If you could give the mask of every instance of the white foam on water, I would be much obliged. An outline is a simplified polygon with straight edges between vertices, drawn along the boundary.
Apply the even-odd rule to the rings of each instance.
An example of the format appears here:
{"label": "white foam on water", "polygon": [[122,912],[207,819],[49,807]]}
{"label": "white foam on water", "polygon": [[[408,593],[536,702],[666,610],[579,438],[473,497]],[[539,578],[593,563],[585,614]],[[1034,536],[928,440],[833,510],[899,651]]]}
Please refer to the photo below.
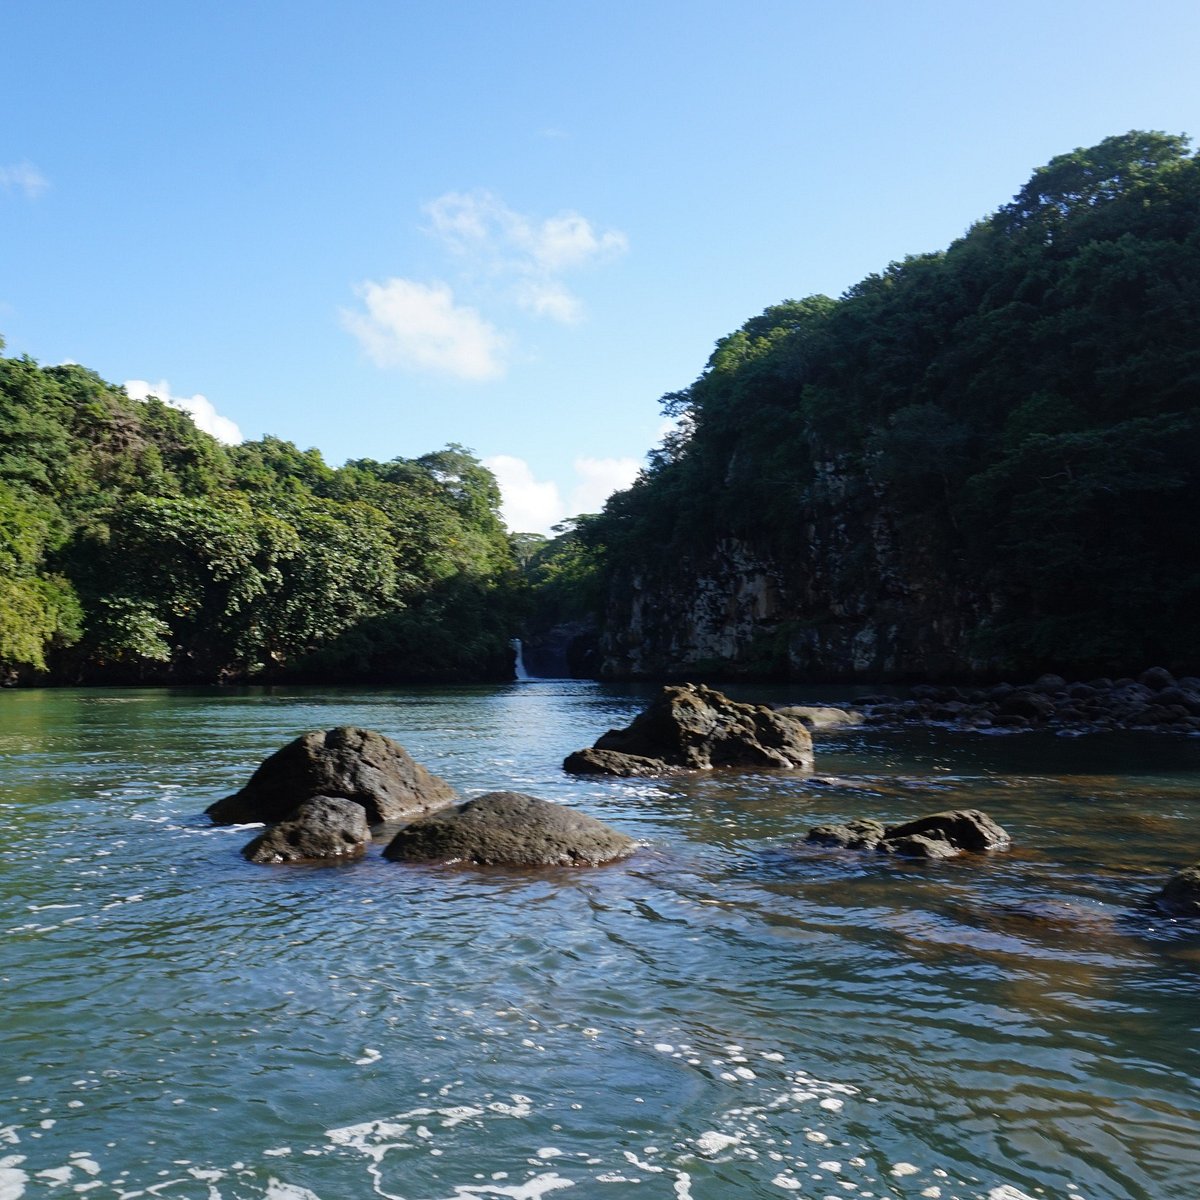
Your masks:
{"label": "white foam on water", "polygon": [[320,1197],[309,1189],[279,1181],[272,1177],[268,1182],[264,1200],[320,1200]]}
{"label": "white foam on water", "polygon": [[900,1162],[893,1165],[890,1170],[890,1174],[895,1177],[906,1177],[918,1173],[919,1169],[916,1165],[908,1162]]}
{"label": "white foam on water", "polygon": [[382,1058],[382,1054],[379,1050],[368,1047],[363,1049],[362,1056],[355,1060],[355,1065],[368,1065],[378,1061]]}
{"label": "white foam on water", "polygon": [[21,1156],[10,1156],[0,1160],[0,1200],[17,1200],[25,1194],[25,1186],[28,1181],[29,1177],[27,1172],[19,1168],[18,1164],[26,1160]]}
{"label": "white foam on water", "polygon": [[1030,1196],[1011,1185],[1005,1184],[990,1190],[987,1194],[987,1200],[1034,1200]]}
{"label": "white foam on water", "polygon": [[48,1179],[54,1184],[59,1185],[66,1183],[73,1177],[73,1168],[70,1166],[62,1166],[55,1168],[50,1168],[36,1172],[36,1177]]}
{"label": "white foam on water", "polygon": [[775,1186],[785,1190],[800,1190],[803,1185],[796,1178],[785,1173],[780,1173],[773,1178],[771,1182]]}
{"label": "white foam on water", "polygon": [[14,1125],[0,1127],[0,1143],[11,1144],[17,1144],[21,1141],[18,1132],[20,1126]]}
{"label": "white foam on water", "polygon": [[574,1182],[554,1173],[547,1173],[531,1178],[523,1184],[507,1185],[495,1184],[473,1185],[457,1185],[453,1196],[444,1200],[464,1200],[468,1197],[477,1196],[488,1196],[505,1197],[509,1200],[539,1200],[543,1196],[551,1192],[574,1186]]}
{"label": "white foam on water", "polygon": [[724,1150],[741,1142],[741,1135],[731,1135],[709,1130],[703,1133],[694,1139],[694,1143],[699,1151],[706,1156],[714,1156]]}

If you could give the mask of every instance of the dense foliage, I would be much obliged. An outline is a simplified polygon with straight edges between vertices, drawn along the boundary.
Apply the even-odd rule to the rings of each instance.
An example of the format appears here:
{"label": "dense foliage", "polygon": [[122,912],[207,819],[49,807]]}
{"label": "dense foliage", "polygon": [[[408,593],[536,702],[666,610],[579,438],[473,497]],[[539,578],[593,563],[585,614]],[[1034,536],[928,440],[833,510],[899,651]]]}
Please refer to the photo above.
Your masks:
{"label": "dense foliage", "polygon": [[[839,597],[880,594],[882,564],[892,564],[900,600],[941,590],[951,606],[972,608],[950,669],[1116,669],[1157,661],[1200,667],[1200,557],[1195,514],[1200,496],[1200,164],[1183,137],[1134,132],[1053,159],[1007,204],[941,253],[910,257],[859,283],[837,301],[820,295],[771,307],[720,342],[698,381],[665,399],[666,411],[680,420],[633,489],[614,498],[586,534],[617,590],[637,575],[649,593],[731,538],[778,566],[799,624],[838,620]],[[813,540],[845,528],[858,532],[833,560],[816,555]]]}
{"label": "dense foliage", "polygon": [[456,445],[414,460],[359,460],[334,470],[319,455],[274,438],[227,447],[196,428],[189,416],[153,398],[139,403],[78,365],[42,368],[28,358],[0,358],[0,672],[9,677],[94,681],[284,678],[409,680],[505,676],[509,668],[514,562],[500,518],[496,480],[466,451]]}

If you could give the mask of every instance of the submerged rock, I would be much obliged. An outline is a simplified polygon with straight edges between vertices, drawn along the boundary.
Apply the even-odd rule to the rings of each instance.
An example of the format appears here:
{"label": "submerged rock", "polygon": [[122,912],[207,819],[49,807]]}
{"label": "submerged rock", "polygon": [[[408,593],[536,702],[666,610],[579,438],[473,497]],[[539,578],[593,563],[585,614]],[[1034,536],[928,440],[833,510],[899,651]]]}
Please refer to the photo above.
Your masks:
{"label": "submerged rock", "polygon": [[376,731],[350,726],[342,726],[323,731],[314,731],[297,738],[261,763],[243,789],[214,803],[206,811],[216,824],[281,821],[305,801],[320,796],[346,799],[363,807],[369,825],[414,818],[450,805],[459,797],[447,783],[414,761],[402,746]]}
{"label": "submerged rock", "polygon": [[591,751],[579,751],[565,759],[564,769],[574,773],[658,774],[670,769],[702,770],[717,767],[739,767],[777,769],[812,769],[813,763],[812,737],[804,722],[761,705],[741,704],[704,685],[685,684],[664,687],[654,700],[625,730],[611,730],[597,739]]}
{"label": "submerged rock", "polygon": [[627,754],[612,750],[603,750],[592,747],[571,753],[564,761],[564,770],[574,774],[600,774],[616,776],[651,776],[675,773],[683,768],[670,766],[662,760],[635,754]]}
{"label": "submerged rock", "polygon": [[807,842],[844,849],[869,850],[900,856],[932,859],[952,857],[965,851],[978,852],[1006,849],[1011,843],[1008,833],[981,810],[950,810],[924,816],[912,821],[890,826],[872,819],[857,819],[848,822],[814,827],[805,838]]}
{"label": "submerged rock", "polygon": [[363,806],[350,800],[326,796],[318,796],[301,804],[283,820],[267,829],[244,847],[242,854],[251,862],[272,864],[306,861],[356,858],[365,852],[372,837]]}
{"label": "submerged rock", "polygon": [[862,713],[853,709],[846,709],[834,706],[818,706],[797,705],[783,707],[776,710],[779,714],[798,719],[803,722],[810,731],[819,732],[830,729],[855,726],[863,723],[864,717]]}
{"label": "submerged rock", "polygon": [[512,866],[594,866],[627,856],[637,845],[632,839],[592,817],[569,808],[515,792],[494,792],[416,821],[401,830],[383,852],[392,861],[416,863],[443,863],[466,862],[481,865]]}
{"label": "submerged rock", "polygon": [[811,843],[845,849],[874,849],[883,839],[887,829],[882,822],[872,819],[855,819],[843,824],[830,824],[814,827],[808,834],[806,840]]}
{"label": "submerged rock", "polygon": [[1200,862],[1176,873],[1159,892],[1151,898],[1152,903],[1165,915],[1177,917],[1200,917]]}

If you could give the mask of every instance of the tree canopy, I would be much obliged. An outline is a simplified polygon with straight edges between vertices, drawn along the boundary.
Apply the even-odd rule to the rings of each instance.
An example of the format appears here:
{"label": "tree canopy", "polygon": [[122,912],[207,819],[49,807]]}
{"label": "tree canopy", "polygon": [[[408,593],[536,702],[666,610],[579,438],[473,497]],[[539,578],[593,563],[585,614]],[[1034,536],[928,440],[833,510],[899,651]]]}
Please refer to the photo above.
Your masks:
{"label": "tree canopy", "polygon": [[[153,398],[137,402],[81,366],[40,367],[29,358],[0,358],[0,674],[54,680],[201,680],[296,677],[409,679],[504,676],[508,668],[515,562],[501,521],[496,481],[468,450],[456,445],[415,459],[363,460],[333,469],[318,453],[272,437],[227,448],[197,428],[189,416]],[[432,605],[453,655],[426,638]],[[387,637],[363,635],[383,628]]]}

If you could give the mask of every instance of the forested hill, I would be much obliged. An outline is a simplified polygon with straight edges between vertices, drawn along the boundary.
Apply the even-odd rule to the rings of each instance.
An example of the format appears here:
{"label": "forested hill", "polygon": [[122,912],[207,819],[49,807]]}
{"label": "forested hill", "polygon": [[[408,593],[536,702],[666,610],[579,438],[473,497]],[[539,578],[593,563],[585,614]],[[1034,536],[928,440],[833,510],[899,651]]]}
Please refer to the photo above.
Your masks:
{"label": "forested hill", "polygon": [[78,365],[41,368],[28,358],[0,358],[0,680],[7,682],[204,682],[247,679],[368,680],[391,681],[510,677],[513,558],[498,512],[500,496],[494,478],[457,445],[413,460],[359,460],[333,470],[317,453],[274,438],[227,447],[196,428],[190,417],[152,398],[139,403]]}
{"label": "forested hill", "polygon": [[770,308],[721,341],[697,382],[665,399],[667,411],[681,420],[632,489],[615,497],[582,533],[602,565],[607,592],[600,668],[607,675],[731,674],[804,678],[1117,672],[1154,663],[1200,670],[1200,164],[1184,138],[1136,131],[1057,158],[1036,172],[1015,198],[942,252],[910,257],[862,281],[838,300],[816,296]]}

